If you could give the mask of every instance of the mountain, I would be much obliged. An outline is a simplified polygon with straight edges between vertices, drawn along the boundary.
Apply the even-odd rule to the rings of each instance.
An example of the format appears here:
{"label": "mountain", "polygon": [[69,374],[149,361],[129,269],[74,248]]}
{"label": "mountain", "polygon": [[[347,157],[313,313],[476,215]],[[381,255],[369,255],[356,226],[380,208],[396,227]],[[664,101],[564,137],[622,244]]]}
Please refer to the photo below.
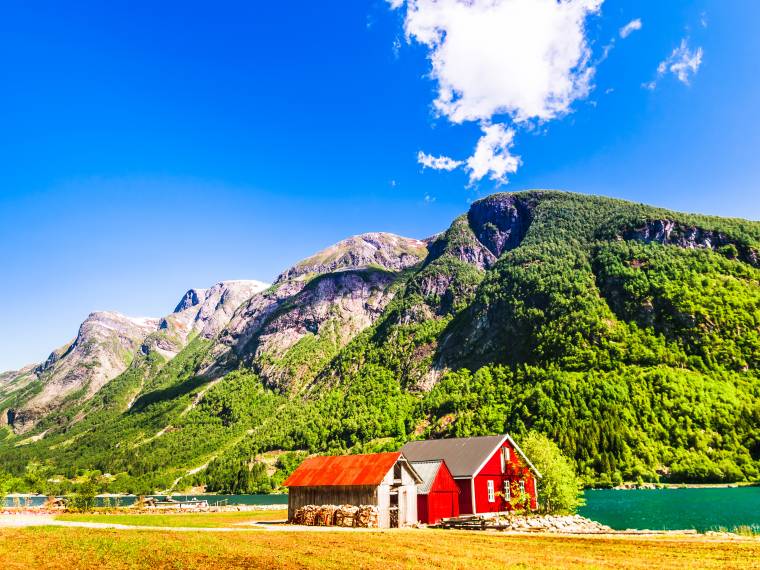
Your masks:
{"label": "mountain", "polygon": [[237,307],[244,301],[268,285],[257,281],[228,281],[219,283],[208,289],[192,289],[185,294],[173,313],[162,319],[128,317],[115,312],[93,312],[81,325],[75,340],[52,352],[45,362],[14,373],[4,373],[8,378],[7,382],[0,381],[0,409],[9,406],[3,415],[5,421],[18,433],[29,431],[45,416],[77,402],[87,401],[111,380],[129,368],[138,352],[156,351],[169,361],[187,344],[191,336],[214,337],[229,320]]}
{"label": "mountain", "polygon": [[204,374],[215,376],[242,365],[253,368],[268,385],[282,389],[306,383],[357,334],[371,325],[381,314],[396,292],[391,286],[403,271],[420,263],[427,254],[427,245],[421,241],[384,233],[370,233],[346,239],[297,264],[281,274],[270,289],[246,302],[224,330],[211,350],[210,367]]}
{"label": "mountain", "polygon": [[[519,438],[532,429],[548,434],[572,457],[587,483],[606,485],[622,480],[737,481],[760,480],[760,222],[687,214],[607,198],[551,191],[496,194],[475,202],[444,231],[424,241],[377,233],[351,237],[285,270],[272,286],[251,295],[217,321],[197,317],[209,291],[193,289],[141,344],[128,367],[89,397],[50,410],[27,431],[0,431],[0,463],[23,486],[62,491],[75,473],[100,473],[103,489],[138,492],[203,486],[211,491],[268,492],[305,453],[396,449],[409,438],[480,435],[508,431]],[[36,385],[30,370],[0,376],[0,393]],[[8,396],[0,396],[0,408],[8,406]]]}

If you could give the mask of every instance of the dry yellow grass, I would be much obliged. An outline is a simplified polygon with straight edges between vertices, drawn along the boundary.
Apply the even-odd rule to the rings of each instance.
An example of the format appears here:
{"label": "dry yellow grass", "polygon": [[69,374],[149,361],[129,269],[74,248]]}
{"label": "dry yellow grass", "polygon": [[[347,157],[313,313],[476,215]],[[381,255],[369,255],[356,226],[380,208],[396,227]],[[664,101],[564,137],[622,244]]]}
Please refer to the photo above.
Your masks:
{"label": "dry yellow grass", "polygon": [[653,570],[700,568],[760,568],[760,540],[722,540],[703,537],[595,538],[538,536],[512,536],[488,533],[424,530],[381,532],[297,532],[260,530],[240,533],[100,530],[73,528],[40,527],[0,530],[0,568],[7,570],[36,568],[53,569],[150,568],[154,570],[172,569],[291,568],[379,568],[385,570],[400,568],[539,568],[623,568]]}

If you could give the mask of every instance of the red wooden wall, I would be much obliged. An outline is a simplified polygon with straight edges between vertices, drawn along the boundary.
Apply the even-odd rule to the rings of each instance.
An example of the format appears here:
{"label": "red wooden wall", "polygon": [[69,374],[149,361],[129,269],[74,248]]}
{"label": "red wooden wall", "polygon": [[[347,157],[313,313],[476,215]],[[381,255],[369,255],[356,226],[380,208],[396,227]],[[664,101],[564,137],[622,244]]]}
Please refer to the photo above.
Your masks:
{"label": "red wooden wall", "polygon": [[459,507],[459,495],[460,489],[444,462],[443,461],[429,492],[427,495],[418,495],[418,517],[420,521],[429,524],[434,524],[442,518],[458,516],[460,512]]}
{"label": "red wooden wall", "polygon": [[[525,490],[530,496],[531,509],[537,509],[536,490],[534,475],[518,454],[507,439],[502,446],[510,449],[510,459],[506,466],[506,470],[502,473],[500,453],[500,449],[495,451],[475,478],[475,499],[478,513],[513,510],[514,506],[507,503],[503,497],[496,496],[493,502],[489,502],[488,491],[488,480],[494,481],[495,493],[504,492],[504,481],[518,481],[523,480],[525,484]],[[460,511],[467,512],[461,507],[465,506],[460,503]],[[518,498],[513,492],[513,499]]]}

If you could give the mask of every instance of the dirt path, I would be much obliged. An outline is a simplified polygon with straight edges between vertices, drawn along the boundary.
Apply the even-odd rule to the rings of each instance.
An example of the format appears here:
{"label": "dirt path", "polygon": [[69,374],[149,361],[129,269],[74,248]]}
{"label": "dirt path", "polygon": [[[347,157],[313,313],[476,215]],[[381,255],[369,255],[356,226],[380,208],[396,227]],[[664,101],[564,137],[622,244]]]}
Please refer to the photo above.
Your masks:
{"label": "dirt path", "polygon": [[[5,528],[22,528],[52,526],[97,529],[110,529],[130,531],[138,530],[187,533],[188,532],[219,532],[223,533],[236,532],[309,532],[323,533],[338,532],[359,533],[363,532],[378,533],[418,533],[427,531],[418,529],[381,529],[308,526],[289,525],[282,522],[247,522],[237,523],[227,527],[185,527],[129,525],[113,523],[85,522],[57,520],[54,515],[44,514],[2,514],[0,518],[0,531]],[[508,531],[504,532],[486,531],[483,534],[497,534],[505,536],[538,536],[559,538],[563,537],[568,538],[632,540],[680,539],[686,542],[760,542],[760,537],[748,537],[727,534],[715,535],[705,535],[679,531],[656,531],[634,532],[629,531],[593,534],[571,533],[545,533]],[[456,530],[447,532],[455,534],[461,532]]]}
{"label": "dirt path", "polygon": [[15,514],[11,515],[0,515],[0,531],[4,528],[22,528],[46,526],[55,526],[100,529],[137,530],[186,532],[226,532],[257,531],[284,531],[288,532],[303,531],[329,532],[333,531],[344,532],[369,531],[378,532],[382,529],[359,529],[335,527],[305,527],[280,523],[262,522],[252,522],[238,523],[228,527],[184,527],[129,525],[114,523],[87,522],[58,520],[54,515],[42,514],[38,515],[32,514]]}

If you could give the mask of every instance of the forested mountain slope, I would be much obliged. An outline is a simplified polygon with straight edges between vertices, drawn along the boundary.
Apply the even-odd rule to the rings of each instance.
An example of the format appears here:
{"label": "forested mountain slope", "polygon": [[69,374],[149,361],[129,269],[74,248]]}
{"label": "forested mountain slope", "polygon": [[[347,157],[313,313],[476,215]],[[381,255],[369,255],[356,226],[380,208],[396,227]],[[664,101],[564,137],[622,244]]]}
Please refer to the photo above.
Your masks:
{"label": "forested mountain slope", "polygon": [[92,470],[112,474],[100,483],[111,490],[143,491],[204,485],[210,490],[246,492],[271,489],[303,453],[396,448],[409,438],[475,435],[508,431],[518,438],[532,428],[548,434],[572,457],[588,482],[604,483],[626,479],[685,481],[731,481],[760,479],[760,223],[683,214],[612,199],[550,191],[492,195],[475,203],[443,233],[423,242],[378,233],[351,238],[285,271],[271,288],[249,297],[216,336],[198,336],[168,362],[158,351],[137,352],[133,364],[84,403],[50,414],[23,437],[7,430],[0,444],[0,461],[18,486],[51,486],[53,480]]}

